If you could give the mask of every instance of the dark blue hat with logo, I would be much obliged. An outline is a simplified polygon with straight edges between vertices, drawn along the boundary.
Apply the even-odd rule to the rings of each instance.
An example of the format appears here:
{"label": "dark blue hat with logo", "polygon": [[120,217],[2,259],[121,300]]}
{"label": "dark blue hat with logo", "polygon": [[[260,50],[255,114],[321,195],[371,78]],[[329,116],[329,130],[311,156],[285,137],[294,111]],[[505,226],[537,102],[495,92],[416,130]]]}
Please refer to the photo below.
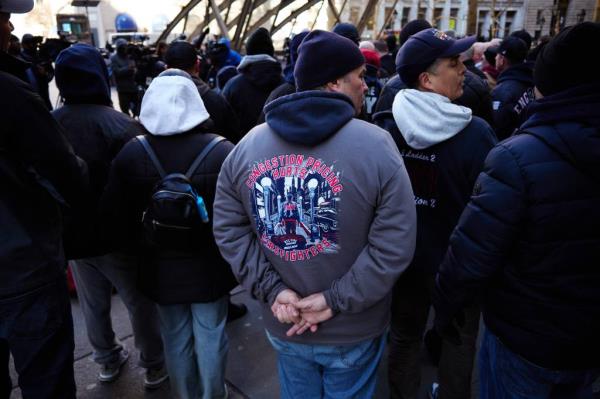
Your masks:
{"label": "dark blue hat with logo", "polygon": [[476,40],[475,36],[472,36],[457,40],[453,39],[442,31],[432,28],[418,32],[410,37],[399,50],[396,59],[396,68],[399,75],[403,82],[411,87],[416,83],[418,76],[433,64],[438,58],[449,58],[457,56],[468,49],[474,44]]}

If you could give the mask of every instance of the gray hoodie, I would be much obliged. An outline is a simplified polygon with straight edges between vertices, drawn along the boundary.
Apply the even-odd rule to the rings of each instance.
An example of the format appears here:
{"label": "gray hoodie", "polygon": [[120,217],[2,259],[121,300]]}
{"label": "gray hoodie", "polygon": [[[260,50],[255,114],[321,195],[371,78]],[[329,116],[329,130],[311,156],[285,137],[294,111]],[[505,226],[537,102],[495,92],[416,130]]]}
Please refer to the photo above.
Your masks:
{"label": "gray hoodie", "polygon": [[[304,343],[329,344],[348,344],[379,336],[389,323],[390,293],[396,280],[412,260],[415,245],[416,219],[413,192],[401,157],[390,135],[374,125],[355,119],[352,103],[345,95],[311,91],[284,96],[265,107],[267,122],[251,130],[226,159],[219,176],[214,207],[214,234],[223,256],[230,264],[239,282],[264,304],[264,320],[270,333],[279,338]],[[302,296],[323,292],[328,304],[337,315],[322,324],[317,332],[286,338],[285,331],[291,326],[278,323],[269,308],[278,293],[288,287]]]}

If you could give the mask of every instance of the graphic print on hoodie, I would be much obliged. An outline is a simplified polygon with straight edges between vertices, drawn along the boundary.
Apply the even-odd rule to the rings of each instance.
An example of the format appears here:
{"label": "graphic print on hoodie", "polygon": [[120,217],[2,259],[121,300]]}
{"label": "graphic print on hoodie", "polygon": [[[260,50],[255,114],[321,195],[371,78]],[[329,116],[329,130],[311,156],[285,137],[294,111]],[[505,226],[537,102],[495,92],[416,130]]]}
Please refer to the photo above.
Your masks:
{"label": "graphic print on hoodie", "polygon": [[254,164],[250,169],[246,185],[250,190],[250,199],[253,206],[253,214],[262,245],[269,251],[287,261],[296,262],[310,259],[322,253],[335,253],[339,250],[338,237],[338,213],[343,186],[340,180],[340,172],[336,170],[334,164],[308,155],[309,154],[281,154]]}

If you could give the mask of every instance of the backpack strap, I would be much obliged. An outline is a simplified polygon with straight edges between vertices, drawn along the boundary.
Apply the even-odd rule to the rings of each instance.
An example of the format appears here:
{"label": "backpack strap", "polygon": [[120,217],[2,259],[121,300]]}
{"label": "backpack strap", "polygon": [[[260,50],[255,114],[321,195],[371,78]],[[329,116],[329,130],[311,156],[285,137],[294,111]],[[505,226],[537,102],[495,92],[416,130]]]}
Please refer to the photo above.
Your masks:
{"label": "backpack strap", "polygon": [[199,166],[209,153],[215,147],[220,143],[226,139],[220,136],[217,136],[210,141],[204,148],[200,154],[198,155],[189,168],[185,175],[189,179],[191,179],[194,172]]}
{"label": "backpack strap", "polygon": [[159,161],[154,151],[144,135],[140,135],[135,138],[142,144],[142,145],[155,167],[159,173],[160,177],[163,178],[166,176],[166,172]]}

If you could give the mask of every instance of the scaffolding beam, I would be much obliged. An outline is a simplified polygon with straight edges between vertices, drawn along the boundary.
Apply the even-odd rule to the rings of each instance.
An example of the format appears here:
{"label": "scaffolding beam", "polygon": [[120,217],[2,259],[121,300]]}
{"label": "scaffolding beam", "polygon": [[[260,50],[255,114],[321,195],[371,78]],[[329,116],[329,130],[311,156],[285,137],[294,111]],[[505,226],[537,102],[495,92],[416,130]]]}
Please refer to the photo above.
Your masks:
{"label": "scaffolding beam", "polygon": [[372,16],[376,6],[378,2],[378,0],[369,0],[366,6],[357,26],[357,28],[359,35],[360,36],[364,30],[368,21]]}
{"label": "scaffolding beam", "polygon": [[161,41],[165,41],[165,40],[175,27],[182,19],[186,18],[189,13],[201,0],[191,0],[186,6],[182,7],[181,11],[177,14],[175,18],[169,23],[165,29],[157,39],[154,44],[155,45]]}

